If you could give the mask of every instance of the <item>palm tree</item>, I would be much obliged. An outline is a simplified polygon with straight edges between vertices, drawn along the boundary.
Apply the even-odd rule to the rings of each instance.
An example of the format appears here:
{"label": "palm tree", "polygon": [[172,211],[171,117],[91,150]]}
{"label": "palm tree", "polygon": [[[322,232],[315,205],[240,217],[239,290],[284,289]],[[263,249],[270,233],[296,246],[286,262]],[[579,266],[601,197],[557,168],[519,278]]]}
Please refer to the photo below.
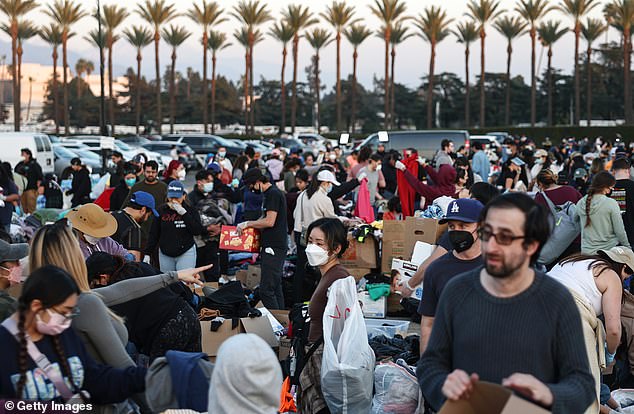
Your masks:
{"label": "palm tree", "polygon": [[172,47],[171,61],[169,94],[170,96],[170,133],[174,134],[175,108],[175,67],[177,55],[176,52],[178,47],[188,39],[191,35],[191,32],[187,31],[184,27],[171,25],[169,27],[162,30],[162,37],[167,44]]}
{"label": "palm tree", "polygon": [[8,18],[9,33],[11,38],[12,58],[11,68],[12,72],[14,111],[14,131],[20,131],[20,109],[21,107],[19,85],[17,58],[18,26],[18,20],[31,11],[38,7],[38,3],[34,0],[0,0],[0,12],[6,15]]}
{"label": "palm tree", "polygon": [[573,30],[575,37],[574,72],[575,84],[575,101],[574,124],[579,125],[581,109],[580,94],[579,60],[579,47],[582,24],[581,20],[585,16],[593,9],[599,5],[598,0],[562,0],[558,8],[561,12],[571,17],[574,23]]}
{"label": "palm tree", "polygon": [[59,26],[51,22],[48,26],[42,27],[39,34],[44,41],[49,44],[52,49],[53,69],[53,78],[52,89],[53,103],[55,130],[56,135],[59,135],[59,122],[58,117],[59,109],[57,81],[57,70],[58,48],[62,41],[62,35]]}
{"label": "palm tree", "polygon": [[498,10],[499,4],[499,0],[470,0],[468,4],[469,11],[468,16],[474,20],[478,26],[478,29],[481,42],[481,55],[480,98],[480,128],[485,127],[485,49],[486,25],[492,20],[498,17],[502,12]]}
{"label": "palm tree", "polygon": [[316,121],[318,133],[320,129],[320,88],[319,55],[321,49],[325,47],[333,41],[330,34],[327,30],[319,28],[314,28],[313,30],[305,34],[306,39],[313,48],[315,52],[314,59],[315,94],[316,110]]}
{"label": "palm tree", "polygon": [[355,24],[350,27],[344,33],[348,41],[353,47],[353,72],[351,92],[351,103],[350,118],[351,132],[355,133],[356,113],[356,96],[357,74],[357,69],[358,47],[373,33],[364,26],[359,24]]}
{"label": "palm tree", "polygon": [[249,52],[249,36],[247,27],[242,27],[241,29],[234,32],[234,37],[240,45],[242,45],[245,49],[245,73],[243,81],[244,101],[245,133],[249,133],[249,107],[253,104],[250,100],[250,97],[248,92],[249,80],[249,67],[250,69],[249,60],[250,57]]}
{"label": "palm tree", "polygon": [[161,37],[160,35],[162,26],[177,16],[174,4],[167,4],[165,0],[144,0],[143,4],[138,5],[137,14],[151,26],[153,30],[153,37],[155,49],[155,73],[156,71],[155,86],[156,102],[157,106],[156,121],[159,135],[162,129],[161,98],[161,80],[159,58],[159,45]]}
{"label": "palm tree", "polygon": [[298,56],[298,51],[300,35],[300,32],[318,22],[318,20],[312,17],[312,14],[307,7],[305,7],[301,5],[288,5],[287,9],[282,12],[284,21],[291,29],[293,33],[293,47],[292,51],[293,55],[293,72],[292,93],[291,116],[291,132],[294,133],[296,124],[297,100],[297,90],[296,86],[297,82]]}
{"label": "palm tree", "polygon": [[81,98],[81,82],[79,82],[79,78],[81,78],[83,73],[86,71],[86,65],[87,61],[85,59],[81,58],[76,62],[75,67],[75,69],[76,75],[78,79],[77,84],[77,95],[78,99]]}
{"label": "palm tree", "polygon": [[115,112],[114,114],[115,99],[113,89],[113,47],[115,42],[119,40],[119,36],[115,32],[118,27],[122,24],[129,14],[125,8],[114,5],[105,5],[103,8],[103,15],[102,13],[106,34],[106,47],[108,50],[108,75],[109,97],[109,114],[111,129],[111,133],[114,137],[115,131]]}
{"label": "palm tree", "polygon": [[434,75],[436,52],[436,45],[450,35],[449,25],[453,20],[448,17],[446,11],[439,7],[429,6],[415,20],[415,25],[420,31],[419,36],[430,43],[431,49],[431,53],[429,67],[429,76],[427,96],[427,128],[432,129]]}
{"label": "palm tree", "polygon": [[207,103],[208,93],[207,56],[209,45],[209,31],[212,26],[217,25],[227,20],[221,16],[224,10],[220,7],[218,3],[214,1],[208,3],[207,0],[202,0],[201,5],[196,4],[187,12],[187,16],[195,23],[202,27],[203,65],[203,92],[202,97],[204,133],[208,133],[208,107]]}
{"label": "palm tree", "polygon": [[560,22],[553,21],[549,21],[541,24],[538,29],[539,38],[543,47],[548,47],[548,63],[547,67],[548,81],[548,125],[553,126],[553,96],[552,73],[552,47],[562,36],[568,32],[567,28],[560,29]]}
{"label": "palm tree", "polygon": [[87,14],[81,9],[81,4],[77,4],[72,0],[55,0],[55,3],[47,5],[45,12],[50,17],[60,26],[62,33],[63,70],[63,77],[64,121],[65,135],[69,135],[70,131],[70,122],[68,98],[68,63],[67,44],[71,32],[70,27]]}
{"label": "palm tree", "polygon": [[123,33],[126,39],[132,46],[136,48],[137,54],[136,58],[137,62],[137,69],[135,97],[136,125],[136,134],[139,134],[140,130],[140,85],[141,73],[142,49],[152,43],[153,37],[150,30],[141,26],[132,26],[131,28],[123,31]]}
{"label": "palm tree", "polygon": [[[26,20],[19,20],[17,26],[17,34],[18,32],[16,53],[17,59],[17,86],[18,96],[21,96],[22,69],[23,43],[24,41],[37,35],[38,31],[34,24],[30,21]],[[8,24],[1,24],[1,30],[10,35],[11,33],[11,26]],[[21,120],[21,106],[19,111],[15,115]]]}
{"label": "palm tree", "polygon": [[587,43],[587,75],[586,106],[586,110],[587,126],[591,126],[592,114],[592,44],[609,28],[599,19],[588,18],[586,23],[582,27],[581,32],[584,39]]}
{"label": "palm tree", "polygon": [[627,124],[634,122],[634,118],[632,115],[632,96],[631,89],[632,89],[630,72],[631,70],[631,62],[632,42],[631,38],[632,32],[632,25],[634,21],[634,1],[630,0],[614,0],[605,7],[604,12],[611,22],[611,26],[622,32],[623,55],[624,65],[624,112],[625,120]]}
{"label": "palm tree", "polygon": [[[409,33],[407,28],[401,22],[397,22],[392,29],[390,40],[391,48],[390,91],[390,121],[393,123],[395,119],[395,69],[396,47],[407,39],[413,36],[413,34]],[[382,39],[384,38],[385,27],[376,34]]]}
{"label": "palm tree", "polygon": [[456,36],[458,43],[465,44],[465,90],[465,127],[470,127],[470,86],[469,67],[470,45],[477,40],[479,33],[475,23],[468,21],[463,23],[459,23],[456,27],[454,34]]}
{"label": "palm tree", "polygon": [[370,10],[376,17],[380,19],[385,28],[384,32],[385,54],[385,67],[384,90],[384,126],[387,130],[390,121],[388,115],[390,107],[389,104],[389,55],[391,32],[395,23],[405,17],[406,7],[405,3],[399,0],[374,0],[374,5],[370,6]]}
{"label": "palm tree", "polygon": [[212,69],[211,92],[211,129],[212,135],[215,131],[215,118],[216,84],[216,58],[217,52],[230,46],[231,44],[227,42],[227,37],[224,32],[216,31],[209,31],[208,40],[208,46],[212,53]]}
{"label": "palm tree", "polygon": [[293,38],[294,34],[289,25],[283,21],[281,21],[273,25],[268,34],[283,45],[282,54],[281,83],[281,118],[280,133],[284,133],[286,124],[286,95],[285,74],[287,54],[287,45]]}
{"label": "palm tree", "polygon": [[92,73],[95,69],[93,62],[89,60],[88,59],[85,63],[85,65],[84,69],[86,76],[86,80],[84,80],[88,83],[89,78]]}
{"label": "palm tree", "polygon": [[353,19],[354,11],[354,7],[346,5],[344,1],[333,1],[332,5],[327,7],[325,13],[320,14],[334,29],[336,33],[335,39],[337,47],[336,56],[336,122],[337,130],[342,131],[342,109],[341,86],[341,36],[345,26],[357,23],[361,19]]}
{"label": "palm tree", "polygon": [[534,126],[536,121],[536,56],[535,51],[536,47],[537,27],[539,21],[549,12],[554,9],[552,6],[548,6],[548,0],[519,0],[515,10],[519,13],[522,18],[526,21],[529,27],[529,34],[531,38],[531,126]]}
{"label": "palm tree", "polygon": [[246,26],[248,35],[249,57],[249,80],[248,89],[250,92],[250,117],[251,133],[255,134],[254,125],[254,74],[253,70],[254,54],[254,45],[256,42],[256,35],[257,27],[272,19],[265,3],[261,5],[260,0],[241,0],[233,9],[232,15]]}
{"label": "palm tree", "polygon": [[507,60],[506,83],[505,118],[505,125],[510,125],[510,108],[511,86],[511,78],[510,74],[511,70],[511,59],[513,50],[512,45],[512,41],[516,38],[524,34],[527,27],[527,23],[521,21],[520,17],[514,17],[504,16],[494,22],[494,28],[503,36],[507,39]]}

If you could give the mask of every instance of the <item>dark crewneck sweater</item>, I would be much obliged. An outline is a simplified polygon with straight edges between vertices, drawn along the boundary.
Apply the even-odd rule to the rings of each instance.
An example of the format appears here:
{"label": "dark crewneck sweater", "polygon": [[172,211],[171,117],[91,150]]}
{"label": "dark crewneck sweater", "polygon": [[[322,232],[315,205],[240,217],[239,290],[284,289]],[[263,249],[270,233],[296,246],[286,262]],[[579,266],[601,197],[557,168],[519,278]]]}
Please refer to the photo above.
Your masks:
{"label": "dark crewneck sweater", "polygon": [[571,294],[559,283],[540,272],[536,272],[535,280],[527,290],[511,298],[498,298],[489,294],[481,285],[478,269],[453,278],[446,286],[441,295],[428,347],[418,363],[417,374],[424,396],[437,411],[446,400],[441,390],[448,374],[459,368],[470,374],[476,372],[481,380],[500,384],[503,379],[514,373],[530,373],[549,387],[554,397],[552,414],[572,413],[583,413],[595,397],[594,380],[589,369],[580,316]]}

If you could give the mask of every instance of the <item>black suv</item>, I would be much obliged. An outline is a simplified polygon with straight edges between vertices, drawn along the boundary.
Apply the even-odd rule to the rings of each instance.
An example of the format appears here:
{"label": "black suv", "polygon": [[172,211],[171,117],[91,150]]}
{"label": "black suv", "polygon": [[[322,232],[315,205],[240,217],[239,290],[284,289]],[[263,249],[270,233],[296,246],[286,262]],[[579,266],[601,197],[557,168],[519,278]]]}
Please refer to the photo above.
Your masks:
{"label": "black suv", "polygon": [[197,154],[207,154],[211,153],[215,154],[220,147],[225,147],[229,158],[234,159],[239,156],[244,149],[236,145],[232,142],[226,139],[216,135],[204,134],[169,134],[162,137],[163,142],[171,141],[176,142],[181,142],[188,145]]}

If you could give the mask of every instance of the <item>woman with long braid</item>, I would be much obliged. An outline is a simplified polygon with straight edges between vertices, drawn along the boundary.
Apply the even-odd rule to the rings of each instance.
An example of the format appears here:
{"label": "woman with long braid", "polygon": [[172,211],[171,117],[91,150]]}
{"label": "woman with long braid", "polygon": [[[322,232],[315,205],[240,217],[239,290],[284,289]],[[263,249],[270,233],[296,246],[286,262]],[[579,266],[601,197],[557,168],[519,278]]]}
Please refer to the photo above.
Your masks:
{"label": "woman with long braid", "polygon": [[[24,284],[16,313],[2,323],[0,334],[1,361],[0,366],[0,398],[65,402],[64,394],[79,395],[86,404],[108,404],[124,401],[132,395],[144,391],[146,369],[133,366],[121,369],[99,364],[88,354],[81,340],[73,329],[68,329],[77,313],[76,306],[81,292],[74,280],[65,270],[52,266],[44,266],[31,274]],[[37,350],[48,359],[52,368],[45,370],[39,368],[28,348],[31,340]]]}
{"label": "woman with long braid", "polygon": [[595,254],[599,250],[608,250],[618,245],[630,247],[618,204],[615,200],[607,196],[615,186],[616,180],[611,174],[605,171],[601,171],[594,176],[586,195],[576,203],[576,211],[580,218],[581,228],[581,252],[585,254]]}

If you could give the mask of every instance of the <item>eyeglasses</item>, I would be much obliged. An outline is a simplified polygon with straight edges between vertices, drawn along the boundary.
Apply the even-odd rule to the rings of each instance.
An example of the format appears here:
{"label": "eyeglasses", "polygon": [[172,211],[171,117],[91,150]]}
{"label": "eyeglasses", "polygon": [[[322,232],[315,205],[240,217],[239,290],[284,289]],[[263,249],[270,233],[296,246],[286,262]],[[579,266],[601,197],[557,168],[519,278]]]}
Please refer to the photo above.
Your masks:
{"label": "eyeglasses", "polygon": [[478,229],[478,235],[481,240],[487,242],[493,237],[499,245],[507,246],[511,244],[516,240],[526,238],[526,236],[515,236],[511,234],[502,232],[497,234],[488,229]]}
{"label": "eyeglasses", "polygon": [[62,313],[58,311],[53,308],[53,311],[63,316],[65,320],[66,321],[71,320],[80,315],[80,311],[78,308],[74,308],[71,312],[67,313]]}

